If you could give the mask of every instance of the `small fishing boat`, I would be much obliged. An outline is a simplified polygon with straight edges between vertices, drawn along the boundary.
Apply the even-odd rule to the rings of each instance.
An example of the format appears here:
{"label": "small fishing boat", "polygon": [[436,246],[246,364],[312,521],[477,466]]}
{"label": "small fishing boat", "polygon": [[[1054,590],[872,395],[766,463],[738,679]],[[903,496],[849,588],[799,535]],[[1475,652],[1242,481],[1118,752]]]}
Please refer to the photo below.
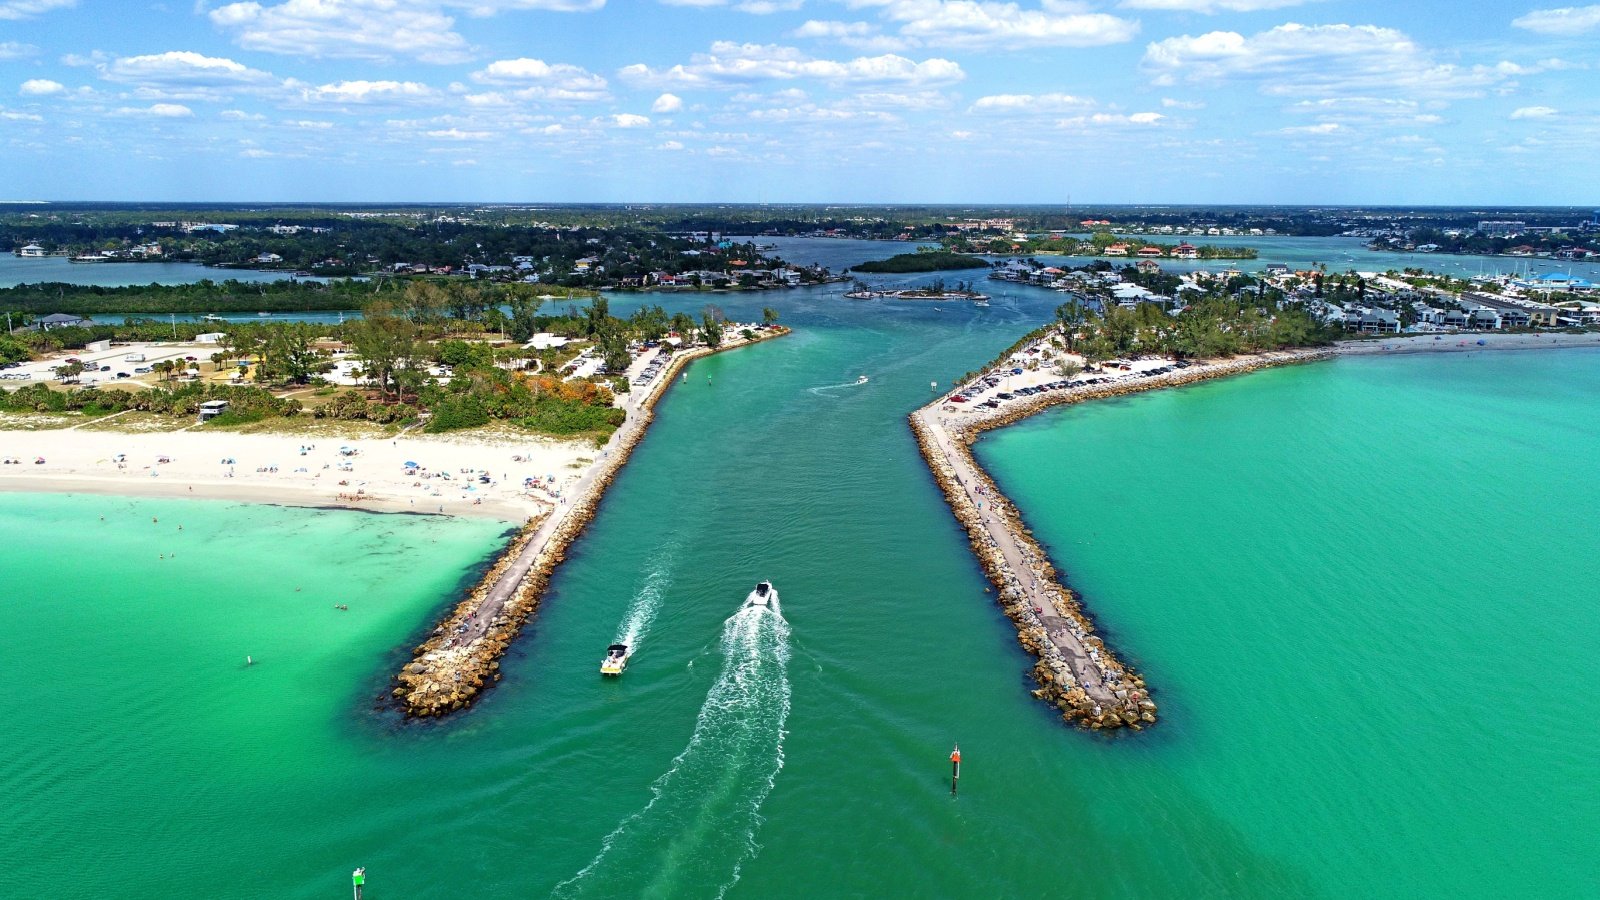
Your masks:
{"label": "small fishing boat", "polygon": [[770,608],[772,603],[777,600],[778,594],[770,582],[764,581],[758,583],[746,599],[744,607],[761,607]]}
{"label": "small fishing boat", "polygon": [[628,645],[619,643],[608,646],[607,654],[600,666],[601,675],[620,676],[626,667],[631,651]]}
{"label": "small fishing boat", "polygon": [[864,375],[860,375],[855,383],[859,385],[860,384],[865,384],[869,382],[868,376]]}

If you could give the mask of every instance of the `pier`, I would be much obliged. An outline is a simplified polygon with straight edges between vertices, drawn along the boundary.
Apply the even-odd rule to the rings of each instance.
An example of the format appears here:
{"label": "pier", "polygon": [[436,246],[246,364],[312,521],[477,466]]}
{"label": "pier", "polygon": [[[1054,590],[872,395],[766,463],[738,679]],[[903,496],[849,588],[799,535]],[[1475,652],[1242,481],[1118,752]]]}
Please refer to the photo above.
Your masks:
{"label": "pier", "polygon": [[985,431],[1018,421],[1049,407],[1191,383],[1279,365],[1331,358],[1333,351],[1320,349],[1275,352],[1194,364],[1188,368],[1134,380],[1071,387],[1037,394],[987,410],[947,403],[943,397],[908,417],[924,458],[996,592],[1001,609],[1017,628],[1019,642],[1033,658],[1034,696],[1056,707],[1067,722],[1094,729],[1141,728],[1157,721],[1157,707],[1141,675],[1117,656],[1098,635],[1078,593],[1068,587],[1016,508],[972,456],[970,445]]}
{"label": "pier", "polygon": [[440,717],[467,707],[500,677],[500,658],[538,607],[551,577],[569,547],[595,515],[605,492],[654,419],[654,408],[683,368],[696,359],[789,334],[789,329],[778,326],[750,340],[734,337],[718,348],[699,348],[676,354],[661,376],[638,395],[621,427],[608,440],[596,460],[553,510],[529,520],[467,597],[457,604],[413,654],[397,675],[391,695],[408,717]]}

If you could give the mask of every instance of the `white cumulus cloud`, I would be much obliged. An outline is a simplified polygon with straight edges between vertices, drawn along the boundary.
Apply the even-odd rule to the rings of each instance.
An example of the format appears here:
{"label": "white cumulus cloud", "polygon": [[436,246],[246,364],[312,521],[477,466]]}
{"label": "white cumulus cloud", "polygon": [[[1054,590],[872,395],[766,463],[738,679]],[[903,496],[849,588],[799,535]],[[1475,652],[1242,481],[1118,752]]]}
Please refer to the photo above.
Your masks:
{"label": "white cumulus cloud", "polygon": [[644,116],[627,113],[619,113],[608,117],[611,123],[620,128],[635,128],[646,127],[650,125],[650,119]]}
{"label": "white cumulus cloud", "polygon": [[66,91],[65,86],[58,82],[46,79],[30,79],[20,84],[19,93],[24,96],[48,96],[62,93]]}
{"label": "white cumulus cloud", "polygon": [[1278,133],[1286,135],[1324,135],[1333,134],[1343,130],[1343,126],[1334,122],[1324,122],[1311,125],[1301,126],[1290,126],[1279,129]]}
{"label": "white cumulus cloud", "polygon": [[500,94],[479,95],[476,101],[482,105],[499,105],[484,101],[543,100],[591,101],[606,99],[608,95],[606,79],[579,66],[568,64],[551,64],[532,57],[495,61],[471,76],[474,81],[482,84],[518,88],[508,96]]}
{"label": "white cumulus cloud", "polygon": [[425,132],[428,137],[438,139],[456,141],[471,141],[484,140],[494,136],[491,131],[468,131],[452,127],[444,130],[432,130]]}
{"label": "white cumulus cloud", "polygon": [[407,58],[429,63],[458,63],[470,57],[467,40],[454,31],[454,20],[437,5],[393,0],[292,0],[268,5],[249,0],[227,4],[209,12],[209,19],[247,49],[297,56],[385,60]]}
{"label": "white cumulus cloud", "polygon": [[1519,28],[1553,36],[1572,36],[1586,33],[1600,28],[1600,4],[1580,7],[1567,7],[1535,10],[1513,20],[1512,25]]}
{"label": "white cumulus cloud", "polygon": [[1549,106],[1530,106],[1516,109],[1511,113],[1510,118],[1515,120],[1520,119],[1532,119],[1552,117],[1559,111]]}
{"label": "white cumulus cloud", "polygon": [[688,63],[657,70],[640,63],[624,67],[618,74],[625,81],[639,86],[737,88],[765,81],[818,80],[833,84],[862,85],[882,84],[913,85],[952,83],[966,77],[959,64],[947,59],[932,58],[918,62],[893,54],[839,61],[813,58],[796,49],[783,46],[718,42],[713,44],[709,53],[695,54]]}
{"label": "white cumulus cloud", "polygon": [[76,0],[0,0],[0,20],[21,20],[55,10],[71,7],[75,5]]}
{"label": "white cumulus cloud", "polygon": [[429,86],[417,82],[384,80],[352,80],[302,88],[301,99],[311,103],[346,104],[401,104],[433,100],[439,93]]}
{"label": "white cumulus cloud", "polygon": [[131,86],[140,99],[215,100],[241,90],[262,89],[276,84],[276,80],[270,73],[250,68],[231,59],[205,56],[191,51],[169,51],[164,53],[118,58],[99,66],[102,77],[109,81]]}
{"label": "white cumulus cloud", "polygon": [[659,114],[670,113],[680,111],[683,107],[683,100],[673,93],[663,93],[652,103],[651,112]]}
{"label": "white cumulus cloud", "polygon": [[1062,93],[1049,93],[1040,95],[1020,94],[1008,94],[992,95],[981,97],[972,104],[973,111],[984,111],[1053,112],[1071,108],[1091,107],[1096,102],[1091,99]]}
{"label": "white cumulus cloud", "polygon": [[1004,51],[1032,47],[1086,47],[1120,43],[1132,40],[1140,28],[1136,21],[1104,13],[1085,11],[1082,5],[1064,0],[1042,0],[1038,8],[1026,8],[1017,3],[970,0],[855,0],[855,6],[877,6],[883,19],[898,26],[900,38],[925,46]]}
{"label": "white cumulus cloud", "polygon": [[1148,44],[1141,65],[1157,84],[1255,82],[1263,93],[1285,95],[1302,94],[1339,95],[1399,92],[1414,96],[1437,97],[1474,96],[1513,77],[1533,70],[1511,64],[1463,66],[1437,61],[1432,54],[1399,30],[1368,25],[1303,25],[1290,23],[1247,37],[1236,32],[1218,31],[1195,36],[1183,35]]}
{"label": "white cumulus cloud", "polygon": [[730,7],[738,11],[756,15],[766,15],[797,10],[804,5],[804,0],[661,0],[665,5],[700,8]]}
{"label": "white cumulus cloud", "polygon": [[1301,5],[1309,0],[1122,0],[1119,6],[1132,9],[1189,12],[1205,14],[1214,14],[1220,12],[1248,12],[1275,9]]}
{"label": "white cumulus cloud", "polygon": [[40,49],[35,45],[14,41],[2,41],[0,45],[0,61],[22,59],[29,58],[38,54]]}
{"label": "white cumulus cloud", "polygon": [[122,107],[114,111],[116,115],[134,117],[167,118],[181,118],[190,117],[194,114],[189,107],[180,104],[164,103],[156,103],[146,107]]}

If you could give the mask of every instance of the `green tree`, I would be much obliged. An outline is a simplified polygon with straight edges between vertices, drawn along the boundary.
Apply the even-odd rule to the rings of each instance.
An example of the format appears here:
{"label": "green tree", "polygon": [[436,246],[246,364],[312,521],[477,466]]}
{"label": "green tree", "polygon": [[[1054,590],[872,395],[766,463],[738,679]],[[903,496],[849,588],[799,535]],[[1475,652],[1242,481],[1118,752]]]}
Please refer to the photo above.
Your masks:
{"label": "green tree", "polygon": [[723,324],[724,318],[721,309],[712,304],[707,304],[702,313],[702,336],[706,344],[713,349],[720,347],[723,340]]}
{"label": "green tree", "polygon": [[409,319],[397,313],[392,304],[381,300],[368,305],[361,320],[350,326],[350,343],[362,362],[362,370],[385,398],[402,399],[408,389],[415,390],[422,380],[422,371],[418,363],[419,337],[417,325]]}
{"label": "green tree", "polygon": [[525,289],[519,289],[508,297],[511,314],[508,330],[511,339],[520,343],[524,343],[531,339],[534,334],[538,332],[537,315],[544,301]]}
{"label": "green tree", "polygon": [[771,307],[764,307],[762,311],[762,323],[769,325],[776,324],[779,318],[779,314],[777,310]]}

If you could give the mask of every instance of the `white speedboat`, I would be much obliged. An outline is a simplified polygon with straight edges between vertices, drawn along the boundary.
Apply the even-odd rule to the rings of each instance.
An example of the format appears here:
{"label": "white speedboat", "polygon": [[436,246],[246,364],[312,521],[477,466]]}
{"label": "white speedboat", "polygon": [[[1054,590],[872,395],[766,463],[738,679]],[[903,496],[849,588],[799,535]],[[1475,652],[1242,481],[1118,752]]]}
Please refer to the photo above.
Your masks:
{"label": "white speedboat", "polygon": [[868,376],[862,375],[858,377],[856,384],[865,384],[869,382]]}
{"label": "white speedboat", "polygon": [[604,675],[618,676],[622,674],[626,667],[628,660],[631,655],[631,650],[627,644],[613,644],[608,649],[607,654],[600,665],[600,672]]}
{"label": "white speedboat", "polygon": [[755,606],[769,608],[777,601],[778,593],[769,581],[759,582],[747,597],[744,606],[749,607]]}

